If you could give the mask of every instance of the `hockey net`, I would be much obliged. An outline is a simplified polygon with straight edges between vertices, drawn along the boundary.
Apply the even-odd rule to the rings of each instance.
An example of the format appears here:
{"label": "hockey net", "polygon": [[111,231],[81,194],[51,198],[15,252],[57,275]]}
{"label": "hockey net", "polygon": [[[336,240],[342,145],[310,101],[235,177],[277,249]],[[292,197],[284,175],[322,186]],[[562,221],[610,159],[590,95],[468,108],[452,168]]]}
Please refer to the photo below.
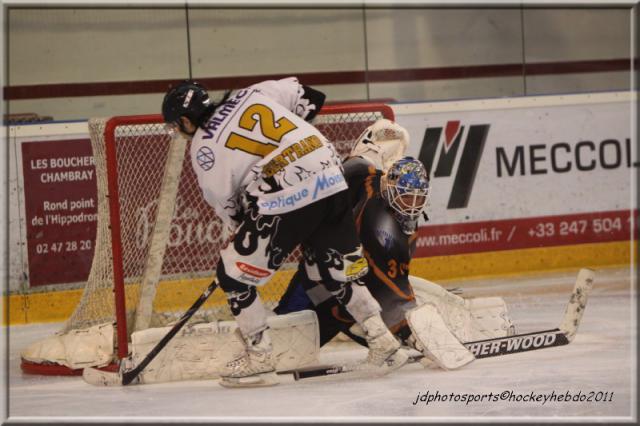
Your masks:
{"label": "hockey net", "polygon": [[[89,127],[97,178],[98,218],[94,257],[87,283],[79,303],[59,334],[110,322],[116,324],[115,349],[117,358],[127,357],[129,335],[135,330],[164,326],[178,319],[214,278],[220,250],[232,235],[204,201],[191,165],[189,143],[179,136],[171,137],[159,115],[117,117],[89,120]],[[392,109],[382,103],[326,105],[313,123],[335,146],[343,157],[350,152],[354,142],[366,128],[381,118],[394,119]],[[269,283],[258,289],[266,307],[275,308],[294,271],[301,252],[295,250]],[[208,321],[232,318],[223,291],[216,291],[197,313],[194,319]],[[70,369],[46,362],[37,365],[23,360],[22,368],[25,372],[44,374],[79,374]]]}

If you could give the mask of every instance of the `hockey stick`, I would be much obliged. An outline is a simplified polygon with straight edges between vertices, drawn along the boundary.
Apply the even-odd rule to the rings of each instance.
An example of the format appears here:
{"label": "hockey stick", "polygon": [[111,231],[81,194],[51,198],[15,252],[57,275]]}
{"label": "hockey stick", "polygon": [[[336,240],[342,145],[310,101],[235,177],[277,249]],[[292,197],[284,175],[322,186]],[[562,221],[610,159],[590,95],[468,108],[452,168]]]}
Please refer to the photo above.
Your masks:
{"label": "hockey stick", "polygon": [[[463,343],[466,348],[478,359],[511,354],[559,346],[567,345],[573,340],[585,310],[589,294],[593,286],[594,274],[592,270],[584,268],[580,270],[568,303],[565,310],[561,324],[558,328],[503,337]],[[347,373],[354,373],[363,367],[359,364],[353,365],[337,365],[295,370],[282,373],[293,374],[295,380],[300,380]],[[409,362],[416,362],[423,358],[423,354],[409,358]]]}
{"label": "hockey stick", "polygon": [[[476,359],[485,358],[558,346],[566,345],[570,343],[565,332],[557,328],[555,329],[523,334],[514,335],[502,338],[490,339],[464,343],[462,344],[473,353]],[[295,380],[300,380],[318,377],[357,372],[361,368],[359,363],[353,365],[337,365],[295,370],[284,372],[285,373],[293,374]],[[426,357],[421,354],[410,357],[408,363],[414,363]]]}
{"label": "hockey stick", "polygon": [[215,290],[218,286],[216,280],[213,280],[206,289],[193,304],[174,325],[171,329],[156,345],[145,357],[138,365],[132,368],[128,368],[128,364],[132,362],[131,358],[125,358],[120,361],[120,367],[118,372],[111,372],[95,369],[97,368],[85,368],[83,371],[83,379],[90,384],[100,386],[116,386],[127,385],[133,382],[145,368],[181,329]]}

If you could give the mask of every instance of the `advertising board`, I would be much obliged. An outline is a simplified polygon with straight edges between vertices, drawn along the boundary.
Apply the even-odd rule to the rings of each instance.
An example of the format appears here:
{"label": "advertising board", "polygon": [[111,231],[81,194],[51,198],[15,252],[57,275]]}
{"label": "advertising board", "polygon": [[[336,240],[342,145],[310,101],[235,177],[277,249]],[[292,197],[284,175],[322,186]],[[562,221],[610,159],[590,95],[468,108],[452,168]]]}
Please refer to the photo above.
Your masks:
{"label": "advertising board", "polygon": [[602,94],[589,96],[524,98],[515,103],[512,99],[447,103],[414,104],[396,107],[396,121],[407,129],[411,137],[409,154],[420,159],[429,171],[431,182],[431,201],[428,211],[429,221],[422,223],[417,242],[417,257],[549,246],[627,240],[631,237],[632,217],[635,210],[635,178],[638,165],[637,142],[633,139],[632,102],[627,94]]}

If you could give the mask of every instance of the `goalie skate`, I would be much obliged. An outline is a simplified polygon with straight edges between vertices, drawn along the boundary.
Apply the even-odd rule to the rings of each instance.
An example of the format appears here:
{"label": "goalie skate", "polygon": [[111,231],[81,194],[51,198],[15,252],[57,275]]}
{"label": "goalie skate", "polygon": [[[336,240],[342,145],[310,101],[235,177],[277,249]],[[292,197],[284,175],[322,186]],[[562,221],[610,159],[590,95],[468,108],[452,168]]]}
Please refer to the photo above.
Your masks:
{"label": "goalie skate", "polygon": [[255,336],[251,336],[245,339],[237,328],[236,332],[245,343],[246,351],[239,357],[229,362],[225,365],[221,374],[220,386],[229,387],[247,387],[270,386],[277,385],[279,381],[276,374],[274,357],[270,338],[267,329]]}

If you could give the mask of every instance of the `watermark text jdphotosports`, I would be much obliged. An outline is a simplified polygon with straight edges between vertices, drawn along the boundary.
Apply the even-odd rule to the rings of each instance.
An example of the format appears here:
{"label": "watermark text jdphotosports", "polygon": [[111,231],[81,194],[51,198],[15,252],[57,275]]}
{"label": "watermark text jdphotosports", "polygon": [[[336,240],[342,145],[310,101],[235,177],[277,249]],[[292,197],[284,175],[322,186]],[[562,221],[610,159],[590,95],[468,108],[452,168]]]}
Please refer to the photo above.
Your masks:
{"label": "watermark text jdphotosports", "polygon": [[432,403],[447,402],[463,403],[467,405],[474,403],[499,402],[526,403],[534,403],[542,405],[554,402],[562,403],[583,402],[602,403],[613,402],[614,391],[572,391],[568,390],[564,391],[530,392],[516,392],[512,390],[506,390],[499,392],[471,393],[463,393],[453,392],[447,393],[427,390],[423,393],[418,393],[412,402],[412,405],[428,405]]}

